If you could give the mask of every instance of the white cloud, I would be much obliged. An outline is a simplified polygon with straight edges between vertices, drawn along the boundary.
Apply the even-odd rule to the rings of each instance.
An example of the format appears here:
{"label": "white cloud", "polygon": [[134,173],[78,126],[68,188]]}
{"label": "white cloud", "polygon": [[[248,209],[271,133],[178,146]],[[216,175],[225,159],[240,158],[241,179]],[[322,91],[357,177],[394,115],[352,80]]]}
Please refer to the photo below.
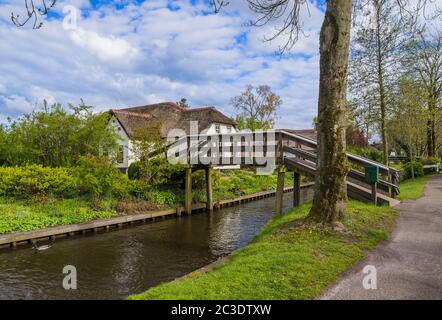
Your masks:
{"label": "white cloud", "polygon": [[[79,20],[77,30],[63,30],[60,20],[45,21],[44,27],[40,30],[18,29],[8,21],[12,6],[18,10],[22,4],[15,0],[10,0],[7,5],[0,7],[0,99],[5,107],[0,113],[6,115],[29,111],[37,101],[45,100],[78,103],[82,97],[89,104],[95,105],[98,110],[165,101],[176,101],[183,97],[187,98],[192,105],[215,105],[227,114],[234,115],[229,102],[231,97],[240,93],[248,83],[255,85],[269,84],[276,93],[281,95],[284,103],[277,126],[299,128],[309,126],[316,111],[318,70],[318,36],[322,15],[314,6],[310,6],[311,16],[306,15],[304,21],[310,37],[301,36],[294,50],[295,55],[280,57],[273,54],[277,47],[277,43],[262,43],[262,37],[272,31],[271,27],[261,28],[248,28],[243,23],[254,16],[246,7],[235,0],[227,12],[218,15],[202,14],[201,8],[207,8],[200,0],[195,7],[184,1],[146,1],[140,5],[131,3],[117,10],[112,4],[93,10],[87,0],[65,0],[57,5],[58,12],[62,12],[62,4],[69,4],[83,9],[88,7],[88,13]],[[175,8],[180,10],[170,10],[168,4]]]}
{"label": "white cloud", "polygon": [[78,45],[80,47],[84,48],[92,54],[96,56],[100,59],[106,62],[111,62],[114,60],[123,60],[129,62],[137,56],[138,50],[130,45],[128,42],[123,39],[117,38],[114,36],[106,37],[102,36],[95,32],[91,31],[87,31],[81,28],[79,28],[71,32],[70,37],[74,44]]}

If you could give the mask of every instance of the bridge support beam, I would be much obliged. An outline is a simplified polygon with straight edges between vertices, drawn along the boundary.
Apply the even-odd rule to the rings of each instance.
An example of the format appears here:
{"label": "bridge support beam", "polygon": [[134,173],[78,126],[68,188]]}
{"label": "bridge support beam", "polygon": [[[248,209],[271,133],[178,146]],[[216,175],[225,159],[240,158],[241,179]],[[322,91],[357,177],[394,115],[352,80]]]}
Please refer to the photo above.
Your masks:
{"label": "bridge support beam", "polygon": [[294,188],[293,193],[294,191],[293,198],[293,206],[296,207],[300,205],[301,201],[301,176],[299,172],[295,171],[294,172]]}
{"label": "bridge support beam", "polygon": [[191,214],[192,208],[192,169],[189,165],[189,167],[185,169],[185,213],[189,215]]}
{"label": "bridge support beam", "polygon": [[284,189],[285,169],[282,165],[278,169],[277,185],[276,194],[276,204],[275,208],[276,214],[278,214],[282,213],[283,201]]}
{"label": "bridge support beam", "polygon": [[206,193],[206,209],[208,212],[212,212],[213,210],[213,200],[212,181],[211,168],[206,166],[205,171]]}
{"label": "bridge support beam", "polygon": [[372,192],[371,193],[371,199],[376,206],[377,204],[377,198],[378,200],[377,193],[377,184],[376,182],[371,185]]}

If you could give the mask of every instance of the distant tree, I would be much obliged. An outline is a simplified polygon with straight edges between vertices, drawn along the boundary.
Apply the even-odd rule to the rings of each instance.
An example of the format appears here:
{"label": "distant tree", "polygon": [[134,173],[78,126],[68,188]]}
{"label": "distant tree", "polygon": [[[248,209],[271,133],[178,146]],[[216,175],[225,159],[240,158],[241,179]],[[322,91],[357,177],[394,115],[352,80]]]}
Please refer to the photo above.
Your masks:
{"label": "distant tree", "polygon": [[239,127],[243,126],[244,128],[252,130],[273,128],[277,112],[282,104],[282,100],[279,95],[275,94],[270,88],[270,86],[262,85],[255,88],[249,84],[244,92],[239,95],[232,98],[231,103],[236,111],[239,113],[237,117]]}
{"label": "distant tree", "polygon": [[438,132],[441,126],[441,112],[442,90],[442,30],[436,30],[433,32],[420,32],[415,43],[410,51],[410,55],[407,63],[409,70],[415,73],[416,80],[416,84],[422,87],[425,93],[425,99],[428,113],[427,126],[427,152],[429,157],[437,156],[440,145],[438,143]]}
{"label": "distant tree", "polygon": [[178,105],[184,108],[190,108],[190,105],[188,103],[186,98],[182,98],[181,100],[177,102]]}
{"label": "distant tree", "polygon": [[42,16],[47,15],[50,10],[55,6],[57,0],[50,0],[48,1],[44,0],[40,0],[40,6],[35,5],[36,1],[32,0],[24,0],[24,4],[26,9],[26,17],[20,21],[20,15],[18,14],[11,13],[11,20],[17,27],[21,27],[25,25],[30,21],[33,21],[33,29],[38,29],[42,27],[43,23],[39,21],[39,17]]}
{"label": "distant tree", "polygon": [[[399,82],[398,89],[393,106],[393,113],[389,125],[393,140],[397,141],[404,147],[412,163],[417,155],[421,155],[419,145],[426,141],[426,122],[429,112],[426,108],[426,100],[425,91],[422,87],[416,86],[414,79],[407,77],[403,77]],[[411,172],[413,179],[414,177],[413,166]]]}

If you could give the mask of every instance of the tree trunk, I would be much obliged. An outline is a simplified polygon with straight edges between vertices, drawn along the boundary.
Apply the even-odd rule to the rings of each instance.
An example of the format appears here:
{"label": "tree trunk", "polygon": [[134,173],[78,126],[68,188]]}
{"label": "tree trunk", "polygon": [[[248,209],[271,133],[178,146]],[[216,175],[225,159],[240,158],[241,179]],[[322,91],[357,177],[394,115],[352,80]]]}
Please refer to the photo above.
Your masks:
{"label": "tree trunk", "polygon": [[321,30],[320,39],[320,82],[318,108],[318,157],[317,172],[315,182],[315,191],[312,208],[309,217],[315,221],[330,223],[341,218],[345,211],[347,197],[345,180],[349,168],[345,152],[346,148],[345,134],[346,120],[346,88],[351,22],[352,0],[329,0]]}
{"label": "tree trunk", "polygon": [[428,119],[427,122],[427,153],[428,157],[432,157],[434,156],[433,143],[433,138],[432,127],[433,127],[431,119]]}

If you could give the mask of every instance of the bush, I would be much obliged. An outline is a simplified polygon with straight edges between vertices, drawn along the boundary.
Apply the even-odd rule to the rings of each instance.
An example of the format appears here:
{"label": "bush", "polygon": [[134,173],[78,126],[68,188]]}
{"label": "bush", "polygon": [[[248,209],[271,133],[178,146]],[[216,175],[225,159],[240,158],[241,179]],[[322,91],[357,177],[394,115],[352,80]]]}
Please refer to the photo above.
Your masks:
{"label": "bush", "polygon": [[111,162],[107,157],[84,156],[80,158],[78,168],[77,166],[78,188],[81,193],[90,195],[94,203],[97,204],[103,198],[112,196],[118,198],[122,198],[128,196],[128,191],[129,181],[126,175],[122,174]]}
{"label": "bush", "polygon": [[182,180],[184,173],[184,165],[171,165],[165,157],[156,157],[145,161],[140,161],[132,163],[128,170],[128,174],[130,179],[139,179],[144,181],[147,186],[155,186],[167,183],[174,180]]}
{"label": "bush", "polygon": [[406,178],[411,178],[412,176],[412,169],[413,167],[415,177],[424,176],[424,172],[422,163],[419,161],[412,161],[414,162],[409,162],[404,165],[404,167],[406,174]]}
{"label": "bush", "polygon": [[154,188],[149,191],[146,194],[148,200],[160,206],[172,206],[172,207],[182,203],[182,196],[181,196],[172,190]]}
{"label": "bush", "polygon": [[[197,171],[192,173],[192,188],[196,189],[205,190],[205,185],[206,181],[205,174],[205,170],[199,170]],[[211,170],[212,186],[213,188],[217,188],[219,186],[220,182],[221,175],[219,171],[217,170]]]}
{"label": "bush", "polygon": [[419,161],[421,161],[423,165],[432,165],[440,163],[440,159],[436,157],[431,157],[429,158],[424,158]]}
{"label": "bush", "polygon": [[45,197],[50,195],[63,197],[75,194],[76,179],[69,168],[49,168],[38,165],[28,165],[21,167],[4,167],[0,168],[0,196],[7,196],[21,198],[27,198],[35,196],[40,197]]}
{"label": "bush", "polygon": [[132,180],[140,179],[141,167],[141,163],[140,161],[136,161],[131,163],[128,169],[128,177],[131,181]]}

